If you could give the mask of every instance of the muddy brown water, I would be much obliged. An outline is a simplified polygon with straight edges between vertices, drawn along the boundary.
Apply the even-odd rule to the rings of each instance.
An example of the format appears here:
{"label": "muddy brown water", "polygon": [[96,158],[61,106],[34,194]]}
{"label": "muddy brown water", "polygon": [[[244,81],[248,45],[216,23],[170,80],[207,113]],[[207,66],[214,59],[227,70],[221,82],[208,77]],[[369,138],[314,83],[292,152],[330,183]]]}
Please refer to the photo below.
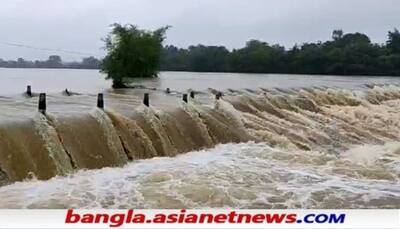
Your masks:
{"label": "muddy brown water", "polygon": [[[0,76],[3,80],[0,88],[0,207],[7,208],[140,208],[227,207],[250,208],[400,208],[400,132],[400,88],[396,77],[356,77],[207,73],[162,72],[159,79],[137,80],[138,89],[113,90],[96,70],[0,69]],[[46,92],[48,103],[46,116],[37,112],[37,96],[27,98],[22,92],[29,83],[35,93]],[[105,93],[105,110],[95,108],[96,96],[100,92]],[[194,90],[197,98],[182,102],[182,94]],[[151,107],[142,105],[143,93],[149,93]],[[66,88],[75,93],[70,97],[61,92]],[[224,92],[221,100],[215,100],[216,91]],[[171,88],[171,94],[165,94],[165,88]]]}

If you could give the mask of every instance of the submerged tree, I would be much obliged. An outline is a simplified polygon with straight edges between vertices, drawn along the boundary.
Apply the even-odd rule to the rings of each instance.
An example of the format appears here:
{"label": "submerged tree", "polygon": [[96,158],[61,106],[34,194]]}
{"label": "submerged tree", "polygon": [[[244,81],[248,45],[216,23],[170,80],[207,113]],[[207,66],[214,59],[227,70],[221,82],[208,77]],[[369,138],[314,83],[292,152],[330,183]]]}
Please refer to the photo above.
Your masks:
{"label": "submerged tree", "polygon": [[114,88],[126,87],[126,83],[129,78],[140,78],[157,77],[158,73],[161,52],[163,47],[162,44],[165,38],[166,31],[169,27],[168,26],[160,28],[154,31],[141,30],[131,24],[123,26],[119,24],[112,24],[113,29],[105,40],[106,45],[107,55],[103,60],[101,66],[101,71],[107,74],[107,79],[112,79]]}

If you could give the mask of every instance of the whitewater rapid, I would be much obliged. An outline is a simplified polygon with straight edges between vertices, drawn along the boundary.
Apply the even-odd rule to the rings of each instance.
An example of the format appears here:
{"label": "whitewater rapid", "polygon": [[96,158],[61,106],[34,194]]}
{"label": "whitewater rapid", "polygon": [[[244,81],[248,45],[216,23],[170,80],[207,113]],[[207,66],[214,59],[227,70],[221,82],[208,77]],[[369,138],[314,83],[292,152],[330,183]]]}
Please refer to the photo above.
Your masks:
{"label": "whitewater rapid", "polygon": [[[48,93],[48,109],[45,115],[37,112],[37,97],[15,96],[0,96],[0,208],[217,208],[231,207],[242,208],[400,208],[400,86],[394,83],[386,84],[370,84],[351,89],[321,86],[317,87],[230,89],[222,90],[223,96],[219,101],[215,99],[216,89],[210,88],[196,91],[196,98],[190,98],[188,103],[181,101],[182,94],[190,91],[173,91],[170,95],[158,88],[144,88],[105,92],[105,110],[95,108],[96,94],[80,93],[69,96],[59,93]],[[150,92],[151,104],[148,108],[142,104],[142,92]]]}
{"label": "whitewater rapid", "polygon": [[[0,188],[0,208],[168,208],[224,208],[228,207],[243,208],[398,208],[400,204],[400,186],[399,182],[400,166],[400,142],[394,142],[379,146],[370,146],[356,147],[338,156],[320,152],[293,150],[284,150],[273,148],[264,143],[247,143],[219,145],[212,149],[192,152],[171,158],[155,158],[132,162],[121,168],[106,168],[98,170],[80,171],[66,177],[56,177],[46,181],[33,180],[26,182],[20,182]],[[367,154],[368,160],[352,158],[352,150]]]}

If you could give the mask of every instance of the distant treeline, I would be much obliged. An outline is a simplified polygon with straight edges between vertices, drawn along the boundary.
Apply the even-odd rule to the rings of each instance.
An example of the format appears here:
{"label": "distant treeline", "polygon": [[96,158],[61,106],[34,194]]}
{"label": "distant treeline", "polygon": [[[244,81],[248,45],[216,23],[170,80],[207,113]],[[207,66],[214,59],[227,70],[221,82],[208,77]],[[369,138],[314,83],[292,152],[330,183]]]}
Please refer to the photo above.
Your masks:
{"label": "distant treeline", "polygon": [[231,51],[222,46],[202,46],[204,45],[191,46],[186,49],[179,48],[172,46],[166,46],[163,51],[161,66],[161,70],[212,72],[269,73],[317,74],[344,75],[400,75],[400,32],[396,29],[393,31],[388,32],[388,41],[384,44],[373,44],[367,35],[359,33],[352,33],[344,34],[342,30],[334,30],[332,36],[332,40],[324,42],[312,43],[307,43],[300,45],[296,45],[287,51],[282,45],[270,45],[267,43],[256,40],[247,41],[245,48],[235,49]]}
{"label": "distant treeline", "polygon": [[96,59],[97,58],[91,57],[83,58],[81,62],[63,62],[60,56],[52,55],[47,60],[41,61],[42,60],[30,61],[24,60],[23,58],[19,58],[15,61],[16,60],[3,61],[5,60],[0,59],[0,67],[7,68],[61,68],[84,69],[99,69],[100,65],[100,60]]}
{"label": "distant treeline", "polygon": [[[248,41],[244,48],[229,50],[223,46],[209,46],[199,45],[186,48],[179,48],[169,45],[164,47],[161,56],[160,70],[165,71],[224,72],[257,73],[277,73],[310,74],[349,75],[400,75],[400,34],[398,30],[388,31],[388,41],[384,44],[372,43],[367,35],[360,33],[350,33],[344,34],[342,30],[333,31],[331,40],[324,42],[306,43],[287,49],[277,44],[273,45],[257,40]],[[42,61],[26,61],[20,57],[17,61],[4,61],[0,59],[0,67],[19,68],[65,68],[98,69],[101,61],[93,57],[85,58],[80,62],[63,63],[59,56],[50,56],[48,60]]]}

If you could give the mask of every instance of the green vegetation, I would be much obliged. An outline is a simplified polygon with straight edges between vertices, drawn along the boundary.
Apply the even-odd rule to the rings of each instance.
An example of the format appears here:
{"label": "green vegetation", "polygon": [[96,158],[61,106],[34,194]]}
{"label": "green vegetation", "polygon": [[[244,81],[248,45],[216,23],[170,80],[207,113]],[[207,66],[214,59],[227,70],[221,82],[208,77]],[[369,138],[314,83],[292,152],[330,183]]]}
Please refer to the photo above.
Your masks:
{"label": "green vegetation", "polygon": [[61,68],[82,69],[98,69],[100,65],[100,61],[94,57],[90,57],[84,58],[79,62],[63,62],[60,56],[52,55],[46,60],[28,61],[22,58],[18,58],[16,61],[14,60],[5,61],[0,58],[0,68],[56,68]]}
{"label": "green vegetation", "polygon": [[256,40],[249,41],[244,48],[228,51],[224,46],[202,46],[204,45],[191,46],[186,49],[178,48],[174,46],[166,46],[163,50],[161,66],[161,70],[211,72],[275,73],[312,74],[351,75],[400,75],[400,34],[398,30],[388,32],[388,41],[384,44],[376,44],[372,43],[367,35],[359,33],[352,33],[344,34],[342,30],[334,30],[330,41],[297,45],[287,50],[283,46],[270,44]]}
{"label": "green vegetation", "polygon": [[153,31],[140,30],[135,25],[127,25],[123,26],[119,24],[114,24],[112,31],[105,40],[106,45],[107,55],[103,60],[101,66],[102,72],[106,73],[108,78],[113,80],[113,87],[118,88],[125,87],[127,79],[139,77],[156,77],[158,73],[161,52],[163,47],[162,43],[165,38],[165,33],[168,27],[164,27]]}
{"label": "green vegetation", "polygon": [[99,68],[101,62],[101,70],[106,73],[108,78],[112,79],[114,87],[124,87],[129,80],[136,77],[157,77],[158,70],[171,71],[224,72],[259,73],[319,74],[340,75],[385,75],[400,76],[400,32],[396,29],[388,32],[388,41],[384,44],[373,44],[367,35],[359,33],[352,33],[344,34],[342,30],[333,31],[331,40],[325,42],[307,43],[287,49],[280,45],[271,45],[265,42],[254,40],[248,41],[245,47],[239,49],[229,50],[222,46],[209,46],[199,45],[186,48],[180,48],[170,45],[163,47],[162,43],[165,38],[165,33],[168,27],[164,27],[154,31],[140,30],[132,25],[122,26],[114,23],[112,32],[105,40],[108,53],[102,62],[93,57],[85,58],[81,62],[63,63],[59,56],[50,56],[48,60],[31,62],[20,58],[16,61],[4,61],[0,59],[0,67],[19,68],[33,67],[38,68]]}

